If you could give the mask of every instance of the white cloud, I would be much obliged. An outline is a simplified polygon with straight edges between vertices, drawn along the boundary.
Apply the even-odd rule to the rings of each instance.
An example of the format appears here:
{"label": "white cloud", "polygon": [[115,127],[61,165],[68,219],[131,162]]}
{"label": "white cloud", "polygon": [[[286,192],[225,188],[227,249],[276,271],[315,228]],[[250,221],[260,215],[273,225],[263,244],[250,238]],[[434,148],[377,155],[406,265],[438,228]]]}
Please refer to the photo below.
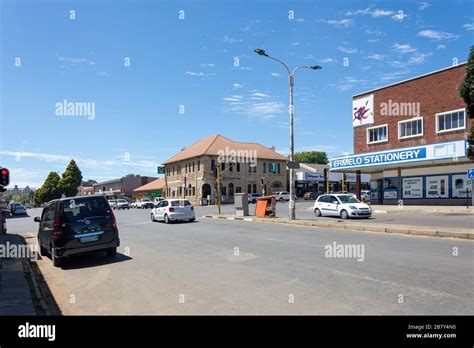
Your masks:
{"label": "white cloud", "polygon": [[412,47],[408,44],[402,44],[394,43],[396,44],[392,45],[392,50],[397,52],[398,53],[403,54],[415,52],[417,51],[417,49]]}
{"label": "white cloud", "polygon": [[229,43],[242,42],[242,39],[235,39],[230,37],[226,35],[225,37],[224,35],[224,40],[222,40],[226,43]]}
{"label": "white cloud", "polygon": [[243,88],[243,85],[242,85],[238,83],[234,83],[233,86],[234,89],[238,89]]}
{"label": "white cloud", "polygon": [[59,61],[66,63],[78,64],[85,63],[89,65],[93,65],[97,64],[93,61],[85,58],[70,58],[62,57],[63,56],[59,57]]}
{"label": "white cloud", "polygon": [[244,115],[252,119],[273,119],[277,114],[281,114],[286,108],[286,104],[266,93],[263,93],[256,90],[250,90],[248,97],[231,95],[223,97],[223,112],[232,113]]}
{"label": "white cloud", "polygon": [[385,58],[385,55],[379,54],[373,54],[366,57],[369,59],[380,60],[381,60]]}
{"label": "white cloud", "polygon": [[305,59],[312,59],[310,60],[314,59],[314,56],[310,54],[302,58]]}
{"label": "white cloud", "polygon": [[438,44],[440,45],[437,45],[436,49],[438,50],[443,49],[447,48],[446,47],[446,46],[442,44]]}
{"label": "white cloud", "polygon": [[338,47],[337,49],[342,52],[352,54],[352,53],[356,53],[357,51],[357,49],[356,48],[352,48]]}
{"label": "white cloud", "polygon": [[208,73],[198,72],[186,71],[185,74],[191,76],[202,77],[213,76],[216,74],[214,73]]}
{"label": "white cloud", "polygon": [[205,68],[214,67],[215,67],[215,64],[211,63],[205,63],[201,64],[201,67]]}
{"label": "white cloud", "polygon": [[291,45],[294,46],[298,46],[301,44],[298,42],[292,42]]}
{"label": "white cloud", "polygon": [[332,58],[326,58],[322,59],[319,59],[318,62],[323,63],[332,63],[336,62],[336,60]]}
{"label": "white cloud", "polygon": [[373,8],[371,5],[370,7],[353,11],[348,11],[344,14],[347,16],[362,15],[366,15],[368,14],[375,18],[379,17],[383,17],[390,16],[394,14],[394,11],[389,10],[375,9],[371,9]]}
{"label": "white cloud", "polygon": [[463,27],[465,30],[471,31],[474,30],[474,24],[468,23],[466,24],[464,24]]}
{"label": "white cloud", "polygon": [[348,27],[354,25],[354,20],[352,19],[343,19],[339,20],[321,20],[322,23],[324,23],[332,25],[336,27]]}
{"label": "white cloud", "polygon": [[417,4],[419,5],[418,8],[419,10],[423,10],[429,7],[430,5],[429,3],[425,2],[421,2]]}
{"label": "white cloud", "polygon": [[395,14],[391,17],[392,19],[392,20],[400,22],[404,20],[407,16],[403,11],[399,11],[399,12]]}
{"label": "white cloud", "polygon": [[425,59],[433,54],[431,53],[425,53],[415,52],[405,61],[401,61],[397,60],[390,62],[391,65],[397,67],[404,67],[412,65],[417,65],[422,64],[427,60]]}
{"label": "white cloud", "polygon": [[445,40],[458,38],[458,35],[453,34],[446,32],[431,30],[424,30],[419,32],[418,31],[418,36],[428,38],[434,40]]}
{"label": "white cloud", "polygon": [[272,76],[276,77],[280,77],[280,74],[278,73],[271,73]]}

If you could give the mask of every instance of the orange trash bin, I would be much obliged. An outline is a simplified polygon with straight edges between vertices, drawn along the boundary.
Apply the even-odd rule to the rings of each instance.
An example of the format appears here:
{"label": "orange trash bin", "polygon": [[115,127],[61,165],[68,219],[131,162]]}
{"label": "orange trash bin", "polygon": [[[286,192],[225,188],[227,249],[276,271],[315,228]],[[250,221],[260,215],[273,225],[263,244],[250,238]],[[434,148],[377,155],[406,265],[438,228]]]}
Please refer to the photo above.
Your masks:
{"label": "orange trash bin", "polygon": [[256,204],[255,216],[258,217],[275,217],[276,215],[276,203],[275,196],[264,196],[258,198]]}

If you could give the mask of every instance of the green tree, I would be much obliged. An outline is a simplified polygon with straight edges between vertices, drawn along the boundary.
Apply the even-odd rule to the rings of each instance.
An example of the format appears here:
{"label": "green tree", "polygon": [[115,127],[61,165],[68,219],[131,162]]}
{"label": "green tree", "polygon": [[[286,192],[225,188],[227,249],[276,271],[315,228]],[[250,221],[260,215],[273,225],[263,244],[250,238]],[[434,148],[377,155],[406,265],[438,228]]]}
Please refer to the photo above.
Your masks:
{"label": "green tree", "polygon": [[76,196],[78,191],[77,188],[81,185],[83,177],[81,172],[75,161],[71,160],[68,165],[64,173],[63,174],[59,184],[61,194],[65,194],[66,197]]}
{"label": "green tree", "polygon": [[35,197],[35,202],[42,203],[61,197],[61,191],[59,185],[61,179],[59,175],[55,172],[50,172],[48,176],[42,186],[37,191]]}
{"label": "green tree", "polygon": [[328,160],[326,152],[318,151],[308,151],[304,152],[299,152],[295,153],[295,160],[296,162],[312,164],[327,164]]}
{"label": "green tree", "polygon": [[33,197],[33,203],[37,206],[39,206],[44,202],[43,197],[44,197],[41,188],[38,188],[35,192],[35,193]]}
{"label": "green tree", "polygon": [[[459,87],[459,93],[462,98],[466,104],[466,113],[468,118],[474,118],[474,46],[471,46],[470,53],[467,61],[465,78],[461,83]],[[470,159],[474,159],[474,122],[467,140],[469,145],[468,147],[467,154]]]}
{"label": "green tree", "polygon": [[82,185],[85,186],[94,186],[92,185],[97,184],[97,181],[92,179],[88,179],[90,180],[84,181],[83,180]]}

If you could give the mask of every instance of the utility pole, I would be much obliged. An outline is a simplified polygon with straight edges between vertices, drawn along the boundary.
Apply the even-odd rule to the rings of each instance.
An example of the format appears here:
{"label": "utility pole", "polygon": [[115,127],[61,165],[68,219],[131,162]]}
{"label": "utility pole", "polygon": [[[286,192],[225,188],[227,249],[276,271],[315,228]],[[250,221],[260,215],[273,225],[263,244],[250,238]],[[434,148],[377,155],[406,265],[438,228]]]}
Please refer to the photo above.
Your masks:
{"label": "utility pole", "polygon": [[[322,69],[321,66],[298,66],[291,71],[287,64],[277,58],[271,56],[266,53],[263,49],[258,48],[254,50],[258,55],[267,57],[283,65],[288,73],[289,78],[290,96],[290,104],[289,108],[290,116],[290,161],[294,163],[294,95],[294,77],[296,73],[299,69],[306,69],[317,70]],[[289,167],[290,173],[290,189],[289,212],[289,220],[295,220],[295,190],[294,169]]]}
{"label": "utility pole", "polygon": [[220,169],[219,165],[221,164],[217,164],[216,169],[217,167],[217,190],[218,194],[217,197],[218,213],[220,216],[221,212],[221,199],[220,182]]}

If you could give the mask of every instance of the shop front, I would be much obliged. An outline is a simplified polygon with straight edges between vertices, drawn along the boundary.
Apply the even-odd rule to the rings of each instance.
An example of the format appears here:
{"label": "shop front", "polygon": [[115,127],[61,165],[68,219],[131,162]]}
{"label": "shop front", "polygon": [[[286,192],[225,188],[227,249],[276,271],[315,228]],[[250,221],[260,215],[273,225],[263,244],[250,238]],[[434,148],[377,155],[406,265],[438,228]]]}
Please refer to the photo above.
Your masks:
{"label": "shop front", "polygon": [[473,162],[466,158],[466,148],[467,144],[465,140],[457,140],[448,142],[429,144],[412,147],[365,153],[334,158],[330,160],[331,172],[337,172],[356,171],[358,178],[362,173],[371,174],[370,188],[371,202],[375,204],[434,205],[465,205],[472,196],[472,184],[467,175],[467,170],[473,167]]}

